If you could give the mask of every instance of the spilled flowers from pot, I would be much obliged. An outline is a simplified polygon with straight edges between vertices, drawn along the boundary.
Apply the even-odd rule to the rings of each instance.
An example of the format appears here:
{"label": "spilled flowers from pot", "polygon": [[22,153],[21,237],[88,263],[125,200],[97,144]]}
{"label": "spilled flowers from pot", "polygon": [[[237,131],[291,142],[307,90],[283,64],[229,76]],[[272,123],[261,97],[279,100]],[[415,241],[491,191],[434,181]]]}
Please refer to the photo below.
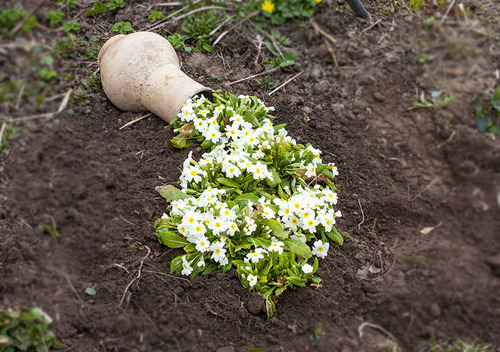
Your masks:
{"label": "spilled flowers from pot", "polygon": [[288,288],[310,284],[319,287],[321,279],[315,275],[320,260],[327,257],[331,240],[341,245],[344,239],[334,226],[341,213],[335,209],[337,202],[336,189],[332,181],[338,173],[335,165],[322,162],[321,151],[311,146],[299,144],[288,135],[284,125],[273,125],[270,113],[273,109],[265,106],[256,96],[235,96],[228,92],[216,91],[210,100],[202,96],[189,99],[176,119],[171,122],[177,135],[171,142],[176,148],[184,148],[197,142],[208,151],[198,160],[193,159],[191,152],[183,164],[179,189],[172,186],[158,187],[159,193],[170,201],[169,210],[155,224],[159,241],[172,248],[184,248],[185,253],[175,258],[171,264],[171,272],[186,275],[192,278],[220,268],[225,272],[235,267],[244,287],[259,292],[266,300],[267,315],[271,316],[275,311],[276,298]]}

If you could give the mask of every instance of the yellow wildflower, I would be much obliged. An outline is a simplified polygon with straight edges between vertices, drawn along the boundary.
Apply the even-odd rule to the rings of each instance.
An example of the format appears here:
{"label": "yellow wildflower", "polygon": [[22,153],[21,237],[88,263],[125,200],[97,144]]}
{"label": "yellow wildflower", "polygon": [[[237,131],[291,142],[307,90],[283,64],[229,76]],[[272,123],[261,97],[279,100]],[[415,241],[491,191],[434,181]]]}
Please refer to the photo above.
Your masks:
{"label": "yellow wildflower", "polygon": [[316,5],[317,4],[321,2],[323,0],[315,0]]}
{"label": "yellow wildflower", "polygon": [[272,13],[275,7],[275,4],[271,1],[267,0],[263,2],[261,6],[262,10],[267,12]]}

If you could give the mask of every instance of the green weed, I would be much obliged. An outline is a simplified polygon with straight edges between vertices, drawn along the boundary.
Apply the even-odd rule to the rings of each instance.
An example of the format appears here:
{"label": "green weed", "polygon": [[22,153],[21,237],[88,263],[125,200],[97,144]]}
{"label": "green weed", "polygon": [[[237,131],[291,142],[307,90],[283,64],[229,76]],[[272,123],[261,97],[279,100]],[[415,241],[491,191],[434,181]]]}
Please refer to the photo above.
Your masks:
{"label": "green weed", "polygon": [[310,336],[310,340],[314,342],[319,342],[324,333],[324,329],[320,327],[320,328],[315,329],[313,333]]}
{"label": "green weed", "polygon": [[44,312],[38,308],[32,308],[22,311],[18,311],[10,309],[4,310],[0,310],[0,351],[47,351],[53,348],[58,349],[67,347],[63,344],[56,343],[56,336],[50,331],[48,331],[48,326],[52,323],[52,319]]}
{"label": "green weed", "polygon": [[55,11],[50,11],[46,13],[46,18],[48,19],[51,26],[54,26],[60,23],[61,23],[64,18],[64,14],[63,11],[59,10]]}
{"label": "green weed", "polygon": [[129,32],[133,31],[133,28],[131,23],[127,21],[123,21],[113,24],[113,25],[111,29],[112,32],[118,32],[121,34],[126,34]]}
{"label": "green weed", "polygon": [[148,20],[157,21],[161,20],[166,18],[166,17],[162,12],[158,11],[152,11],[148,18]]}
{"label": "green weed", "polygon": [[493,94],[492,94],[488,100],[484,101],[477,98],[474,101],[474,106],[477,112],[475,123],[480,132],[484,133],[485,132],[500,134],[500,87],[497,87]]}
{"label": "green weed", "polygon": [[446,90],[442,90],[436,91],[431,92],[430,101],[426,100],[424,92],[421,93],[418,100],[414,101],[412,105],[408,110],[410,111],[415,109],[426,108],[437,110],[440,109],[447,109],[449,104],[455,97],[454,95],[449,96]]}
{"label": "green weed", "polygon": [[105,13],[108,10],[115,10],[121,8],[125,8],[126,4],[124,0],[110,0],[109,2],[105,4],[101,1],[97,1],[92,4],[92,8],[87,10],[87,15],[92,16]]}
{"label": "green weed", "polygon": [[419,57],[418,62],[423,65],[426,66],[433,61],[434,61],[435,57],[434,55],[424,53]]}
{"label": "green weed", "polygon": [[184,21],[182,27],[183,31],[186,33],[187,37],[195,42],[195,50],[206,52],[211,52],[214,50],[211,46],[208,41],[210,36],[214,35],[213,31],[219,26],[220,22],[219,18],[211,11],[202,11],[187,17]]}
{"label": "green weed", "polygon": [[80,30],[80,26],[77,22],[73,20],[68,20],[70,21],[65,22],[62,27],[63,31],[67,33]]}
{"label": "green weed", "polygon": [[448,0],[410,0],[409,5],[410,8],[414,11],[418,11],[424,8],[428,7],[432,7],[436,5],[440,8],[446,8],[448,4]]}
{"label": "green weed", "polygon": [[185,40],[189,38],[186,36],[182,36],[182,35],[178,33],[174,33],[174,34],[167,37],[167,39],[172,46],[175,50],[178,50],[183,47],[186,52],[191,52],[192,50],[193,49],[185,44]]}
{"label": "green weed", "polygon": [[264,62],[264,66],[269,69],[279,67],[285,67],[294,65],[297,53],[291,51],[287,52],[280,52],[282,47],[292,44],[289,38],[280,35],[278,31],[274,30],[271,32],[272,42],[266,42],[265,45],[266,47],[272,55],[271,59]]}
{"label": "green weed", "polygon": [[13,137],[19,133],[20,129],[18,126],[4,122],[3,121],[0,127],[0,131],[2,131],[1,135],[0,144],[0,151],[7,150],[9,147],[8,141],[7,143],[8,138]]}
{"label": "green weed", "polygon": [[456,341],[451,344],[445,343],[438,344],[433,336],[431,340],[429,352],[494,352],[494,349],[489,345],[472,341],[471,342],[467,342],[461,339],[457,339]]}

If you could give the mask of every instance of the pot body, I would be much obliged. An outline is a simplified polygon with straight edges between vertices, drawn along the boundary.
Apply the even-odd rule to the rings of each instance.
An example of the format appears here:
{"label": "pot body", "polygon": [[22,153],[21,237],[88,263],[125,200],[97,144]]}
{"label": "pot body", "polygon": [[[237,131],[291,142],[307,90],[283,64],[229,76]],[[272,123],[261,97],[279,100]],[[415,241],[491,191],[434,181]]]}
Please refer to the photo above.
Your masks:
{"label": "pot body", "polygon": [[147,32],[137,32],[126,35],[117,35],[110,38],[101,49],[98,56],[98,61],[103,89],[106,95],[115,106],[124,111],[140,112],[145,110],[149,110],[168,122],[177,116],[186,100],[202,92],[210,96],[211,90],[207,88],[190,78],[180,70],[178,58],[173,48],[167,40],[158,34]]}

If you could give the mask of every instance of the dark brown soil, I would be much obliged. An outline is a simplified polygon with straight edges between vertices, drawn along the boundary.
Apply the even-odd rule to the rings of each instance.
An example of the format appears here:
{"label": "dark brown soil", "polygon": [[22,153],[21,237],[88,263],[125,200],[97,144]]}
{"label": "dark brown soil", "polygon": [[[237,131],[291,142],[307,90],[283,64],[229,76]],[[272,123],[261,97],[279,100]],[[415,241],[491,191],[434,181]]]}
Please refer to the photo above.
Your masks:
{"label": "dark brown soil", "polygon": [[[344,215],[338,226],[350,240],[320,263],[321,286],[288,291],[279,299],[275,316],[267,322],[260,306],[261,301],[242,287],[234,271],[224,274],[218,271],[191,281],[169,274],[170,260],[180,253],[157,243],[153,223],[165,211],[166,203],[153,189],[160,184],[176,184],[182,163],[189,151],[201,152],[196,145],[180,152],[169,144],[174,132],[166,122],[154,116],[121,130],[121,126],[141,115],[118,111],[101,91],[94,93],[89,106],[73,104],[74,114],[63,113],[53,120],[31,120],[0,157],[0,300],[4,306],[39,306],[55,319],[50,329],[73,351],[248,351],[258,347],[266,351],[366,351],[389,350],[392,342],[407,352],[427,349],[432,338],[443,343],[460,338],[486,342],[500,349],[500,138],[479,133],[474,125],[473,98],[496,87],[500,65],[500,7],[495,0],[465,2],[472,9],[467,22],[452,11],[442,26],[425,30],[419,17],[399,6],[395,14],[383,9],[390,1],[365,0],[377,26],[355,19],[343,1],[334,0],[313,17],[319,27],[337,39],[334,51],[339,66],[336,70],[325,36],[316,34],[310,21],[287,23],[278,30],[292,39],[298,56],[296,65],[270,75],[280,84],[302,70],[303,74],[269,97],[258,78],[229,86],[229,82],[263,71],[261,60],[256,64],[255,32],[244,25],[226,25],[230,31],[210,54],[179,52],[184,72],[209,87],[227,89],[236,94],[255,94],[275,109],[277,123],[288,123],[287,131],[301,143],[309,142],[323,151],[324,159],[338,164],[339,207]],[[131,20],[136,30],[147,26],[148,2],[132,1],[124,10],[87,20],[87,34],[107,38],[113,22]],[[448,110],[419,109],[407,111],[419,93],[442,89],[456,95]],[[21,117],[38,111],[26,101],[17,110],[7,107],[2,110],[9,117]],[[96,70],[94,64],[75,66],[76,81]],[[417,62],[423,52],[436,56],[427,67]],[[179,30],[179,24],[169,23],[158,31],[165,35]],[[55,238],[41,225],[54,223],[61,234]],[[64,34],[39,27],[40,37]],[[4,56],[2,70],[8,71],[13,58]],[[96,296],[85,295],[86,287],[95,287]],[[427,227],[436,227],[430,233],[420,233]]]}

